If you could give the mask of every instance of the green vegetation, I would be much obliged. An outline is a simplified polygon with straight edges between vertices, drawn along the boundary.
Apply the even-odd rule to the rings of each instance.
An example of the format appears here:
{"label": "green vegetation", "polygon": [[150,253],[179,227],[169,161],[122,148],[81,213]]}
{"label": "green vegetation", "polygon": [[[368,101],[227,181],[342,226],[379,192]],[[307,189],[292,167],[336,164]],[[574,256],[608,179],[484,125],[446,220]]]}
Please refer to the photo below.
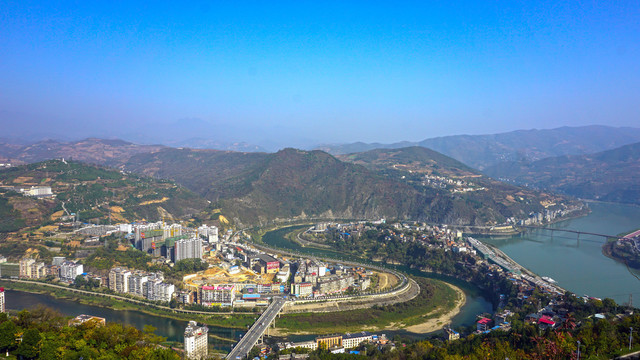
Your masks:
{"label": "green vegetation", "polygon": [[492,176],[512,179],[519,183],[526,183],[536,187],[563,193],[582,198],[631,204],[640,204],[640,187],[637,180],[640,174],[640,142],[615,149],[588,155],[565,156],[542,159],[534,162],[520,162],[506,163],[487,169],[487,173]]}
{"label": "green vegetation", "polygon": [[[77,213],[81,221],[108,223],[110,219],[114,222],[131,221],[138,219],[160,219],[164,215],[171,217],[185,217],[205,211],[209,205],[204,199],[170,181],[154,179],[72,161],[49,160],[42,162],[0,170],[0,180],[3,184],[21,187],[28,187],[33,185],[50,186],[56,197],[56,210],[62,210],[61,202],[64,202],[66,210],[71,213]],[[0,214],[11,210],[0,199]],[[40,223],[46,222],[51,212],[41,214]],[[20,224],[10,225],[7,229],[15,229]]]}
{"label": "green vegetation", "polygon": [[17,231],[26,226],[24,219],[22,219],[19,212],[15,210],[9,202],[7,195],[8,191],[0,190],[0,233],[7,232],[13,232]]}
{"label": "green vegetation", "polygon": [[[172,179],[210,200],[237,224],[259,224],[263,226],[272,220],[311,217],[412,219],[440,223],[456,222],[474,225],[503,222],[505,218],[544,209],[540,201],[567,200],[560,197],[529,190],[487,179],[457,161],[429,150],[420,148],[393,150],[399,154],[390,159],[384,151],[344,158],[357,164],[341,161],[324,152],[285,149],[273,154],[256,153],[244,154],[184,149],[166,149],[155,153],[134,155],[125,167],[133,171]],[[422,186],[422,172],[401,171],[393,168],[397,160],[413,166],[428,167],[439,174],[469,176],[471,181],[488,190],[453,194],[449,190]]]}
{"label": "green vegetation", "polygon": [[277,321],[277,326],[291,332],[307,332],[319,334],[326,333],[341,333],[362,331],[363,328],[376,328],[381,329],[392,325],[398,327],[402,325],[408,326],[421,323],[431,318],[437,317],[451,310],[455,306],[457,293],[443,282],[437,280],[424,278],[415,278],[420,287],[420,292],[417,297],[409,301],[391,305],[381,306],[376,305],[369,309],[362,309],[325,313],[287,314]]}
{"label": "green vegetation", "polygon": [[[180,359],[177,353],[172,350],[159,346],[165,339],[153,334],[154,329],[150,327],[143,332],[131,327],[127,327],[114,323],[107,323],[104,327],[94,322],[89,322],[76,326],[67,325],[67,319],[60,314],[46,308],[37,308],[31,311],[24,310],[19,312],[16,317],[8,317],[6,313],[0,314],[0,352],[9,352],[13,355],[28,359],[76,359],[80,358],[89,359]],[[17,341],[22,333],[22,341]]]}

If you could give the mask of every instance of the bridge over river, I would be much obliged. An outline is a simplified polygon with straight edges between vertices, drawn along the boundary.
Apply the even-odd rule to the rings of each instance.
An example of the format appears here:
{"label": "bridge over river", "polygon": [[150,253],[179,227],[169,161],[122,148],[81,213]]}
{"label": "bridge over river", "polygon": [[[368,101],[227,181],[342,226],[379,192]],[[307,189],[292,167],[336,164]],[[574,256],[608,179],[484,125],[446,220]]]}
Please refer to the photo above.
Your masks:
{"label": "bridge over river", "polygon": [[626,239],[628,235],[623,237],[615,235],[610,235],[598,233],[582,231],[577,230],[565,229],[552,228],[540,226],[530,226],[522,225],[518,227],[529,229],[540,230],[547,230],[552,232],[561,232],[572,233],[577,234],[577,239],[579,243],[580,239],[580,235],[590,235],[600,237],[605,242],[608,238],[619,239]]}
{"label": "bridge over river", "polygon": [[249,330],[235,346],[227,356],[226,359],[244,359],[252,349],[259,341],[280,312],[288,300],[283,297],[274,297],[273,300],[269,306],[252,326]]}

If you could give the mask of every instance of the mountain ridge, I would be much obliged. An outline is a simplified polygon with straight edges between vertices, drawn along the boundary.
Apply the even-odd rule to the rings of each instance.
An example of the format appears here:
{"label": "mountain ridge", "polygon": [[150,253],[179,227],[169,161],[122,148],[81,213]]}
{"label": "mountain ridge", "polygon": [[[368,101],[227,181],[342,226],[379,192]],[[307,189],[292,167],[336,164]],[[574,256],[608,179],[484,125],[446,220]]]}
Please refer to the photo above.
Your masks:
{"label": "mountain ridge", "polygon": [[640,184],[636,181],[640,176],[640,142],[593,154],[553,157],[531,162],[512,162],[496,165],[485,170],[488,175],[498,178],[507,179],[516,183],[542,188],[583,198],[624,203],[640,204]]}
{"label": "mountain ridge", "polygon": [[439,152],[480,170],[504,161],[511,161],[522,160],[533,161],[548,157],[563,155],[574,155],[599,152],[640,141],[640,128],[622,127],[612,127],[600,125],[592,125],[579,127],[563,127],[552,129],[542,129],[518,130],[504,133],[481,135],[455,135],[431,138],[415,142],[401,142],[389,144],[376,143],[368,144],[360,142],[335,146],[329,145],[317,148],[336,155],[372,150],[376,148],[400,148],[410,146],[422,146]]}

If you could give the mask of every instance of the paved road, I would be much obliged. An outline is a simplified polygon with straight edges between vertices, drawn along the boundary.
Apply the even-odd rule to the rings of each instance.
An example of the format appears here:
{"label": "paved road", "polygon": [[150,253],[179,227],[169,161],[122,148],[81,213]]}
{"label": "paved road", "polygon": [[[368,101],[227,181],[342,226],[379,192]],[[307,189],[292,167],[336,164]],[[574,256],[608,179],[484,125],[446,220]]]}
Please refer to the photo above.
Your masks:
{"label": "paved road", "polygon": [[226,359],[244,359],[255,345],[260,337],[264,334],[269,326],[281,310],[287,301],[284,297],[275,297],[270,305],[263,313],[227,356]]}

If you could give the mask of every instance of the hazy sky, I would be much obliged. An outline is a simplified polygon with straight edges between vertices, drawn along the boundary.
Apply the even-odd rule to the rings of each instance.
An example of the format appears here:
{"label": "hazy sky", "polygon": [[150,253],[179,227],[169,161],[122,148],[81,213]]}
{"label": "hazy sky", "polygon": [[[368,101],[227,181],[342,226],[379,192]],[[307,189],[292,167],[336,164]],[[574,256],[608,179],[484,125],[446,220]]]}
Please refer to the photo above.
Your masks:
{"label": "hazy sky", "polygon": [[521,129],[597,124],[637,127],[640,123],[640,1],[418,1],[414,2],[344,1],[261,1],[147,2],[119,1],[37,2],[0,0],[0,120],[3,130],[0,137],[15,136],[120,137],[149,143],[166,138],[200,137],[221,141],[242,140],[254,143],[292,144],[337,142],[419,140],[440,135],[493,133]]}

